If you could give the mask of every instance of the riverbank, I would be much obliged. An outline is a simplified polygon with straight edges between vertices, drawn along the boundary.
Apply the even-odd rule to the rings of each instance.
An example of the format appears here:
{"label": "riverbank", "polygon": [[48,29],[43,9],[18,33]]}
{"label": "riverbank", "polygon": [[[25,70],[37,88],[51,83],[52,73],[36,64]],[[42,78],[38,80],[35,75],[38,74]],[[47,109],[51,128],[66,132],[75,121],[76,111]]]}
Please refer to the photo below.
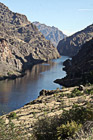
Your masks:
{"label": "riverbank", "polygon": [[[1,67],[0,72],[1,73],[0,76],[0,81],[3,80],[10,79],[8,80],[12,79],[11,80],[22,77],[25,75],[26,75],[26,70],[32,69],[30,68],[34,66],[34,65],[43,64],[41,63],[45,63],[48,61],[39,60],[35,61],[29,64],[29,63],[25,65],[24,64],[22,70],[18,71],[14,70],[15,71],[8,69],[7,70],[7,71],[2,70],[5,68],[2,68],[2,64],[0,64]],[[8,67],[8,65],[5,66]]]}
{"label": "riverbank", "polygon": [[63,63],[65,67],[64,66],[64,70],[65,70],[67,74],[66,77],[60,79],[56,79],[55,82],[56,83],[57,83],[64,86],[69,87],[82,84],[84,85],[88,83],[89,83],[93,84],[93,39],[90,39],[92,40],[86,42],[86,43],[82,45],[82,47],[78,53],[78,54],[73,57],[72,58],[71,60],[67,60]]}
{"label": "riverbank", "polygon": [[[0,87],[3,87],[1,88],[0,89],[0,115],[10,112],[13,110],[20,108],[25,104],[31,101],[36,99],[38,97],[39,93],[42,89],[42,88],[47,90],[51,90],[62,87],[58,84],[55,84],[53,81],[57,78],[66,76],[66,75],[65,71],[62,71],[63,63],[69,57],[63,56],[61,58],[48,61],[47,63],[40,63],[38,64],[33,66],[30,70],[26,70],[26,75],[25,75],[22,77],[17,78],[13,80],[8,80],[8,79],[0,81]],[[46,84],[47,83],[49,84]]]}
{"label": "riverbank", "polygon": [[23,107],[10,113],[0,117],[4,119],[6,124],[9,124],[10,120],[12,121],[15,126],[19,126],[23,128],[21,129],[27,132],[24,138],[29,139],[30,139],[31,136],[33,132],[33,127],[34,129],[35,123],[39,120],[40,120],[45,117],[49,117],[48,118],[56,116],[60,117],[62,114],[64,110],[69,110],[75,106],[80,106],[85,107],[87,103],[88,103],[92,104],[93,94],[93,85],[89,86],[82,87],[84,86],[78,87],[73,87],[60,89],[54,90],[43,90],[40,92],[40,96],[35,100],[27,104]]}

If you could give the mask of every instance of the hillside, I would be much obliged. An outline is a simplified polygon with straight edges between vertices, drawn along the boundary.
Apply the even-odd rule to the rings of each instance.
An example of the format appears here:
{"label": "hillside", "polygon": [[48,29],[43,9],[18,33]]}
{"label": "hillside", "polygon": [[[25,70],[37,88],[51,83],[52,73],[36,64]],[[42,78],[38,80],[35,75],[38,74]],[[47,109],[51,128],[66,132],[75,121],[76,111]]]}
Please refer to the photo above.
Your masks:
{"label": "hillside", "polygon": [[71,56],[71,57],[77,54],[78,52],[81,48],[81,47],[85,42],[90,40],[91,38],[92,40],[93,34],[93,24],[91,24],[91,25],[80,31],[74,34],[73,35],[66,38],[60,41],[57,47],[58,51],[61,55]]}
{"label": "hillside", "polygon": [[8,114],[1,116],[0,117],[0,138],[4,140],[17,140],[21,139],[28,140],[64,140],[92,140],[93,138],[93,106],[92,102],[93,96],[93,85],[89,86],[85,86],[82,90],[80,87],[73,87],[61,89],[53,90],[43,90],[40,92],[40,96],[35,100],[27,104],[23,107]]}
{"label": "hillside", "polygon": [[38,63],[52,59],[60,57],[58,52],[56,48],[47,40],[44,37],[41,32],[39,32],[35,25],[34,25],[29,21],[28,20],[26,16],[18,13],[15,13],[9,10],[4,4],[0,3],[0,79],[4,79],[8,77],[13,77],[18,76],[22,73],[20,72],[25,69],[34,64]]}
{"label": "hillside", "polygon": [[37,26],[38,30],[43,34],[46,39],[51,41],[56,48],[58,44],[60,40],[61,40],[67,36],[61,31],[57,28],[53,26],[51,27],[52,26],[48,26],[44,24],[42,24],[38,22],[33,22],[33,24]]}
{"label": "hillside", "polygon": [[62,85],[67,86],[73,86],[81,84],[92,83],[93,85],[93,39],[91,39],[91,40],[82,45],[81,49],[76,56],[72,57],[72,60],[66,60],[64,63],[65,67],[64,70],[66,70],[67,74],[68,75],[64,78],[62,79],[58,79],[54,81]]}

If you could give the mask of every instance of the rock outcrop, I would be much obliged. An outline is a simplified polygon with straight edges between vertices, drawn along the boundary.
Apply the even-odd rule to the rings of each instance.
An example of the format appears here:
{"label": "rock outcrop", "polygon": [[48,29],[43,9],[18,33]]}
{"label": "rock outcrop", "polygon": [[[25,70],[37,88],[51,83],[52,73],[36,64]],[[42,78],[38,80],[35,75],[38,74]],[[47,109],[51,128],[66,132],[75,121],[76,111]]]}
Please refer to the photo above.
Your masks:
{"label": "rock outcrop", "polygon": [[33,22],[33,24],[35,24],[40,32],[43,34],[46,39],[51,41],[56,48],[58,44],[60,40],[61,40],[67,36],[61,31],[57,28],[53,26],[51,27],[52,26],[48,26],[44,24],[42,24],[38,22]]}
{"label": "rock outcrop", "polygon": [[73,86],[81,84],[92,83],[93,85],[93,39],[89,41],[84,44],[81,48],[81,49],[76,56],[72,57],[72,60],[66,60],[64,63],[65,67],[64,70],[66,70],[67,74],[68,75],[64,78],[62,79],[58,79],[54,81],[62,85],[67,86]]}
{"label": "rock outcrop", "polygon": [[18,77],[20,74],[21,74],[19,70],[21,69],[22,63],[21,64],[20,60],[16,59],[15,55],[13,55],[8,42],[6,39],[2,38],[0,38],[0,80],[6,79],[7,77],[11,78],[15,78],[17,74]]}
{"label": "rock outcrop", "polygon": [[93,24],[87,27],[83,30],[76,33],[71,36],[68,37],[60,41],[57,47],[58,50],[61,55],[71,56],[71,57],[76,55],[81,48],[82,45],[86,42],[92,39],[93,35]]}
{"label": "rock outcrop", "polygon": [[5,78],[10,77],[13,75],[17,76],[21,74],[20,72],[25,69],[34,64],[38,63],[52,59],[60,57],[60,56],[57,50],[50,42],[51,41],[46,40],[42,34],[43,33],[40,33],[35,25],[34,25],[29,21],[28,21],[26,16],[21,14],[15,13],[9,10],[4,4],[0,3],[0,51],[0,66],[2,69],[2,71],[0,67],[0,74],[1,79]]}

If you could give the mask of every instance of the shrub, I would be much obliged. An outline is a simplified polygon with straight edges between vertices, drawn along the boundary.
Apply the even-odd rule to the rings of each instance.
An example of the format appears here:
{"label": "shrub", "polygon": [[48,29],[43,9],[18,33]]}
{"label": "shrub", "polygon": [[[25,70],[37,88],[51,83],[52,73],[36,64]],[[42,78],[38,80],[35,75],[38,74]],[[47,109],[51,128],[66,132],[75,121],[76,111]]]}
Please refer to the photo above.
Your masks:
{"label": "shrub", "polygon": [[8,116],[9,119],[16,119],[17,117],[16,113],[15,112],[11,112]]}
{"label": "shrub", "polygon": [[75,121],[71,121],[70,123],[68,120],[66,124],[63,124],[59,127],[57,127],[57,134],[58,140],[60,140],[64,139],[68,137],[74,137],[75,135],[82,126],[81,124],[77,124]]}
{"label": "shrub", "polygon": [[72,137],[75,136],[75,135],[81,127],[86,121],[93,121],[93,105],[89,103],[85,106],[87,107],[81,107],[76,104],[73,107],[73,108],[67,111],[68,110],[63,110],[63,112],[61,117],[55,116],[57,117],[52,117],[50,118],[46,117],[42,119],[37,121],[34,127],[33,132],[34,136],[36,139],[37,140],[57,140],[57,139],[59,140],[64,139],[68,137]]}
{"label": "shrub", "polygon": [[13,72],[8,72],[7,74],[8,76],[13,75]]}
{"label": "shrub", "polygon": [[60,94],[60,97],[64,97],[65,96],[62,92],[62,94]]}
{"label": "shrub", "polygon": [[91,89],[89,89],[85,90],[85,93],[89,95],[93,95],[93,88]]}
{"label": "shrub", "polygon": [[80,106],[76,103],[74,104],[73,104],[72,108],[76,108]]}
{"label": "shrub", "polygon": [[77,122],[78,123],[82,123],[82,124],[86,121],[93,121],[93,105],[89,103],[85,106],[87,107],[83,107],[75,106],[71,109],[68,111],[64,110],[62,114],[61,120],[63,121],[61,122],[65,122],[73,120]]}
{"label": "shrub", "polygon": [[37,122],[34,127],[33,131],[34,137],[36,137],[37,140],[56,140],[56,129],[59,125],[58,126],[59,122],[59,119],[56,117],[51,118],[45,117],[42,119],[37,121]]}
{"label": "shrub", "polygon": [[66,96],[69,98],[70,98],[78,96],[81,96],[85,93],[83,93],[79,90],[76,88],[72,91],[72,93]]}

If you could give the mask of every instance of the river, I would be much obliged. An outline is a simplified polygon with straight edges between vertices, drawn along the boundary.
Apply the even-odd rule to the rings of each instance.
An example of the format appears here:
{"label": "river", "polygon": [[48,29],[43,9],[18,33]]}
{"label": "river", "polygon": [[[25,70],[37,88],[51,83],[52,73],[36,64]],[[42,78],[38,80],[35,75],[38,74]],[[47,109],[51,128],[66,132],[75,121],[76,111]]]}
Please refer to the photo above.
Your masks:
{"label": "river", "polygon": [[42,89],[52,90],[58,88],[59,88],[63,87],[53,82],[54,80],[58,78],[62,78],[67,75],[66,74],[65,71],[62,70],[63,66],[63,62],[69,57],[65,56],[62,56],[61,58],[49,61],[50,62],[35,65],[29,70],[26,71],[27,74],[24,77],[15,79],[16,80],[8,80],[0,81],[0,115],[2,115],[10,112],[21,107],[27,103],[37,98],[38,97],[39,93]]}

